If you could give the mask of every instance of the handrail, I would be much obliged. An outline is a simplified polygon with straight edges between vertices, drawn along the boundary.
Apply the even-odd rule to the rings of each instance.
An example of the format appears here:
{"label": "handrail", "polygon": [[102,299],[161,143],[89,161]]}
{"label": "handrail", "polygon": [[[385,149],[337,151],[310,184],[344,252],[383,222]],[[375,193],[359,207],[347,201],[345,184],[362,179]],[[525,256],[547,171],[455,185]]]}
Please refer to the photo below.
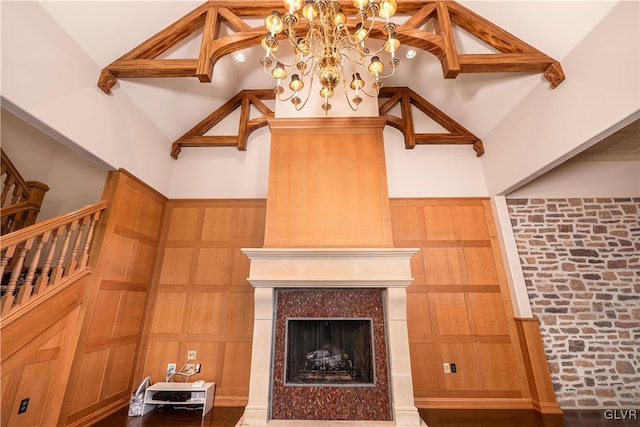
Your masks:
{"label": "handrail", "polygon": [[[50,189],[46,184],[36,181],[25,181],[4,150],[1,150],[1,160],[0,177],[2,184],[2,188],[0,198],[0,207],[1,233],[6,234],[31,225],[35,223],[44,199],[45,193]],[[20,210],[26,203],[30,204],[30,208],[25,210]],[[14,211],[18,208],[18,212]]]}
{"label": "handrail", "polygon": [[4,207],[0,207],[0,211],[2,216],[6,216],[30,210],[36,208],[40,209],[36,203],[26,202],[21,202]]}
{"label": "handrail", "polygon": [[0,231],[3,235],[28,226],[31,218],[35,219],[40,211],[40,205],[35,203],[25,201],[3,207],[0,207]]}
{"label": "handrail", "polygon": [[21,229],[3,236],[0,245],[1,260],[0,267],[0,274],[2,278],[1,317],[5,316],[47,292],[65,278],[74,275],[87,268],[94,231],[101,214],[107,207],[107,201],[101,201],[74,212],[56,217]]}

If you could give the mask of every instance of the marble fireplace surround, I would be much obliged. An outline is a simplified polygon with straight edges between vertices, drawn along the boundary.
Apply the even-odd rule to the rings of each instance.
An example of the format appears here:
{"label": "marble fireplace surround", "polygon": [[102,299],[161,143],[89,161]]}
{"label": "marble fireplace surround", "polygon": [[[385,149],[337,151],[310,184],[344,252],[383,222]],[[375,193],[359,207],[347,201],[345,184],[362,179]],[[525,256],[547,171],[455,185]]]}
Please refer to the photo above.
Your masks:
{"label": "marble fireplace surround", "polygon": [[[254,325],[250,382],[248,403],[237,427],[242,426],[355,426],[369,427],[380,426],[427,426],[420,418],[414,403],[406,311],[406,289],[413,280],[411,276],[410,260],[419,249],[393,248],[324,248],[320,249],[298,248],[257,248],[241,250],[250,260],[249,281],[255,289]],[[358,288],[369,289],[376,288],[385,290],[386,324],[391,400],[392,421],[336,420],[317,421],[289,420],[273,420],[269,418],[271,386],[271,352],[264,349],[272,349],[275,302],[275,290],[284,288],[312,289]]]}

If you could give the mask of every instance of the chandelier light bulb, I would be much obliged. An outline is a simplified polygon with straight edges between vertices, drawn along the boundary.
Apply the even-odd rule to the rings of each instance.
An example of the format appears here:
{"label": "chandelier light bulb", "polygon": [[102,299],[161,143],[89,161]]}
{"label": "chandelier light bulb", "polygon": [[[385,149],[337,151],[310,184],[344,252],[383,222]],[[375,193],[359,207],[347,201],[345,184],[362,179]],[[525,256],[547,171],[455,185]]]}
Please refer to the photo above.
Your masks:
{"label": "chandelier light bulb", "polygon": [[367,30],[362,24],[363,23],[358,23],[355,28],[354,36],[354,40],[359,43],[366,39],[368,35],[368,31]]}
{"label": "chandelier light bulb", "polygon": [[312,21],[318,15],[318,11],[315,9],[313,0],[305,0],[304,6],[302,12],[303,15],[307,20]]}
{"label": "chandelier light bulb", "polygon": [[289,86],[290,89],[295,92],[300,91],[304,86],[304,84],[300,79],[298,74],[294,74],[291,76],[291,80]]}
{"label": "chandelier light bulb", "polygon": [[377,77],[378,76],[382,73],[384,69],[384,65],[380,60],[378,56],[374,56],[373,58],[372,56],[371,62],[368,68],[369,73]]}
{"label": "chandelier light bulb", "polygon": [[287,76],[287,73],[282,63],[277,61],[276,65],[272,71],[272,77],[277,79],[281,79]]}
{"label": "chandelier light bulb", "polygon": [[292,13],[301,9],[303,5],[303,1],[301,0],[284,0],[284,4],[288,11]]}
{"label": "chandelier light bulb", "polygon": [[346,24],[346,19],[347,21],[346,15],[343,13],[341,7],[335,15],[334,14],[333,22],[334,26],[339,27],[337,26],[342,25]]}
{"label": "chandelier light bulb", "polygon": [[354,7],[358,8],[359,10],[363,10],[365,5],[369,2],[366,0],[354,0],[353,3]]}
{"label": "chandelier light bulb", "polygon": [[354,90],[362,89],[364,86],[364,82],[361,77],[359,73],[354,73],[352,76],[352,80],[350,84],[350,88]]}
{"label": "chandelier light bulb", "polygon": [[397,37],[395,31],[391,33],[390,33],[387,41],[385,45],[385,51],[389,52],[389,53],[393,54],[397,51],[400,46],[401,43]]}
{"label": "chandelier light bulb", "polygon": [[394,0],[382,0],[380,3],[378,15],[384,19],[388,19],[396,13],[397,9],[397,2]]}
{"label": "chandelier light bulb", "polygon": [[278,11],[274,11],[265,18],[265,26],[270,33],[274,34],[278,34],[282,32],[284,28],[284,24],[281,15]]}

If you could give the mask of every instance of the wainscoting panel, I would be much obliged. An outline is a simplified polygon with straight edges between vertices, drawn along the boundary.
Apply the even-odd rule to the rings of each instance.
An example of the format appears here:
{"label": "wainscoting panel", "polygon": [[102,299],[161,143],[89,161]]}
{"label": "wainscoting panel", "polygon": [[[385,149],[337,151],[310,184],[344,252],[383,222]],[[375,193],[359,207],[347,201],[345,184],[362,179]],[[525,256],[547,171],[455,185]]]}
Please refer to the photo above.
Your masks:
{"label": "wainscoting panel", "polygon": [[98,258],[93,262],[84,309],[78,342],[68,383],[64,384],[66,394],[61,417],[65,424],[71,426],[87,425],[109,411],[128,402],[132,391],[142,379],[135,373],[144,325],[147,294],[154,268],[164,216],[166,198],[124,170],[110,172],[102,197],[110,203],[101,221],[96,240],[101,247]]}
{"label": "wainscoting panel", "polygon": [[[525,360],[519,339],[501,258],[489,200],[480,198],[458,199],[390,199],[392,228],[395,247],[420,247],[420,252],[412,261],[412,270],[415,280],[408,288],[408,321],[415,400],[418,408],[530,408],[539,407],[530,391]],[[444,373],[444,363],[455,363],[456,373]],[[556,405],[550,404],[545,409],[560,410]]]}
{"label": "wainscoting panel", "polygon": [[176,363],[179,369],[185,364],[188,350],[195,350],[202,369],[200,373],[190,377],[175,376],[172,381],[193,381],[199,379],[216,382],[216,405],[246,405],[248,393],[253,323],[253,288],[246,280],[249,275],[249,259],[239,250],[244,247],[262,247],[263,243],[266,200],[175,200],[169,202],[163,235],[164,239],[154,285],[150,294],[151,302],[148,314],[148,336],[142,372],[151,376],[154,382],[164,381],[168,363]]}

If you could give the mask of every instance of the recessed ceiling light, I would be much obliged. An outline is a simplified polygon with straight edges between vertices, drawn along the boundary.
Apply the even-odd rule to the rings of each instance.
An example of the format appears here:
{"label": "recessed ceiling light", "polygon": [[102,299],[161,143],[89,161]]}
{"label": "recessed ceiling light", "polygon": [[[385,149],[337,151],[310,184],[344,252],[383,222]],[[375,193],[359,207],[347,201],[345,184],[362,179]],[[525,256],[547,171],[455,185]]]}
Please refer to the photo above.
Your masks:
{"label": "recessed ceiling light", "polygon": [[240,52],[237,52],[235,55],[235,57],[236,61],[240,62],[244,62],[246,58],[244,54]]}
{"label": "recessed ceiling light", "polygon": [[411,59],[415,57],[417,53],[418,52],[414,49],[409,49],[406,54],[406,58],[409,59]]}

